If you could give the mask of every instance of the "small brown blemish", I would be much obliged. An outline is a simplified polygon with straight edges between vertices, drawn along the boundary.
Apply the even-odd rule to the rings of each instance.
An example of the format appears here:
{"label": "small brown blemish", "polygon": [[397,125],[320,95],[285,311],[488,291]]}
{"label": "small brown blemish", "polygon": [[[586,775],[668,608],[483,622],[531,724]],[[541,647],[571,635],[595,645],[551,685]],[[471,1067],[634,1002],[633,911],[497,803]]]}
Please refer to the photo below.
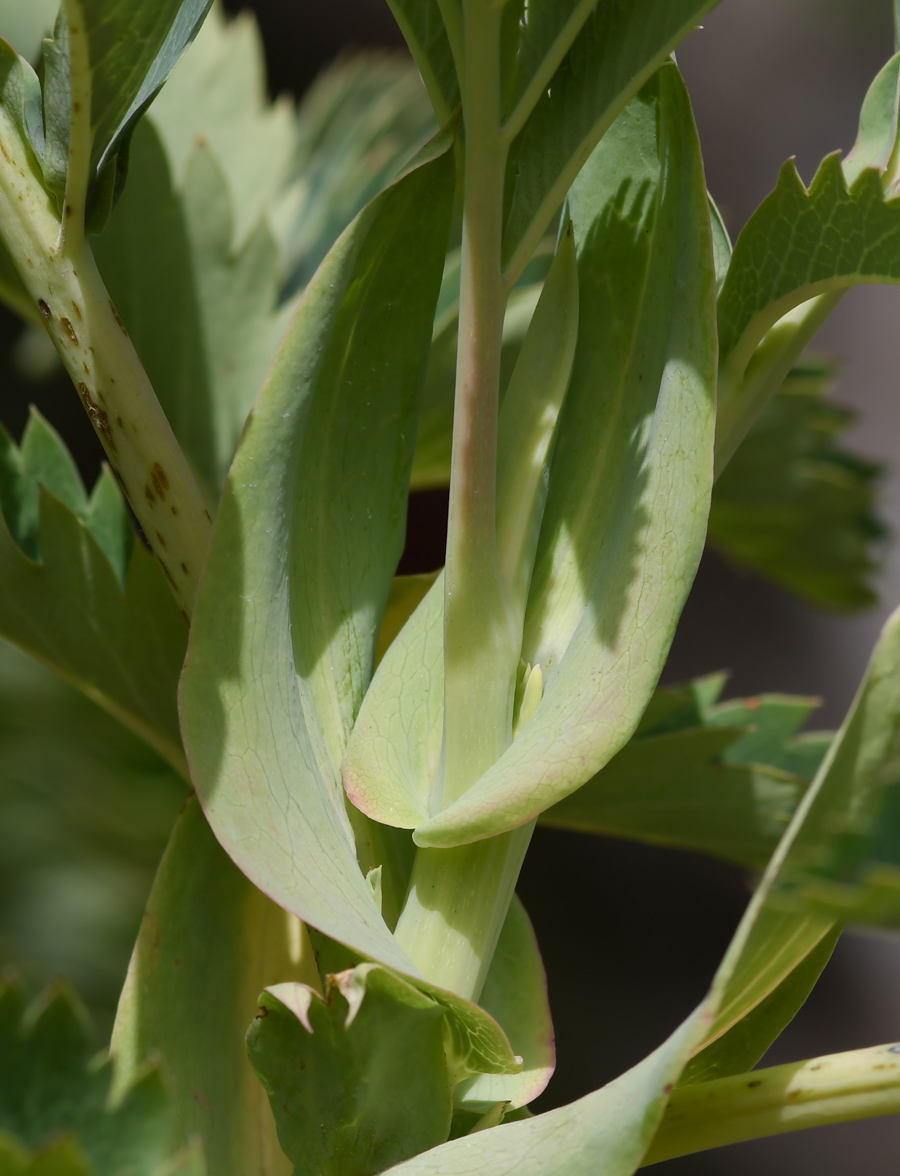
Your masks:
{"label": "small brown blemish", "polygon": [[177,516],[178,514],[178,510],[176,505],[172,504],[170,509],[173,516]]}
{"label": "small brown blemish", "polygon": [[183,572],[186,576],[189,575],[189,571],[188,567],[185,562],[182,561],[181,566]]}
{"label": "small brown blemish", "polygon": [[151,506],[155,505],[156,500],[152,490],[149,484],[145,484],[144,491],[145,497]]}
{"label": "small brown blemish", "polygon": [[89,377],[90,375],[90,371],[89,367],[86,362],[83,362],[83,368],[85,375]]}
{"label": "small brown blemish", "polygon": [[180,965],[180,959],[176,957],[173,961],[174,966],[177,967]]}
{"label": "small brown blemish", "polygon": [[157,529],[156,533],[156,537],[160,545],[166,550],[167,545],[165,539],[161,533]]}
{"label": "small brown blemish", "polygon": [[84,382],[79,382],[78,390],[90,418],[96,430],[113,454],[117,452],[117,447],[109,421],[108,414],[92,399],[90,391]]}
{"label": "small brown blemish", "polygon": [[178,590],[178,587],[169,570],[164,561],[160,559],[159,562],[162,569],[173,589]]}
{"label": "small brown blemish", "polygon": [[12,162],[3,144],[2,140],[0,140],[0,152],[2,152],[3,156],[9,165],[12,166]]}
{"label": "small brown blemish", "polygon": [[73,102],[73,109],[76,114],[80,113],[81,107],[81,103],[77,100]]}
{"label": "small brown blemish", "polygon": [[151,478],[155,492],[161,500],[165,501],[166,492],[169,488],[169,483],[168,478],[163,468],[159,463],[155,463],[151,471]]}
{"label": "small brown blemish", "polygon": [[264,1007],[260,1006],[256,1019],[265,1019],[269,1015],[268,1010]]}
{"label": "small brown blemish", "polygon": [[49,320],[51,317],[51,312],[48,305],[44,299],[38,299],[38,307],[41,314],[45,320]]}
{"label": "small brown blemish", "polygon": [[119,428],[124,430],[124,425],[123,418],[119,414],[116,419],[116,423]]}
{"label": "small brown blemish", "polygon": [[[663,1089],[663,1093],[667,1098],[672,1092],[673,1088],[673,1084],[667,1082]],[[567,235],[570,235],[571,229],[571,221],[570,226],[568,232],[567,230]]]}
{"label": "small brown blemish", "polygon": [[127,338],[128,333],[122,321],[116,308],[111,299],[109,299],[109,305],[112,313],[118,325]]}
{"label": "small brown blemish", "polygon": [[72,343],[77,346],[78,340],[76,333],[70,320],[63,316],[60,320],[60,324],[63,330]]}
{"label": "small brown blemish", "polygon": [[204,513],[207,519],[212,524],[212,520],[208,510],[204,510]]}
{"label": "small brown blemish", "polygon": [[82,312],[77,303],[73,300],[71,304],[74,312],[79,321],[83,321],[83,317]]}
{"label": "small brown blemish", "polygon": [[762,1079],[757,1079],[747,1083],[748,1088],[754,1088],[758,1087],[762,1085]]}
{"label": "small brown blemish", "polygon": [[72,207],[68,204],[66,204],[65,209],[65,215],[69,218],[72,214]]}

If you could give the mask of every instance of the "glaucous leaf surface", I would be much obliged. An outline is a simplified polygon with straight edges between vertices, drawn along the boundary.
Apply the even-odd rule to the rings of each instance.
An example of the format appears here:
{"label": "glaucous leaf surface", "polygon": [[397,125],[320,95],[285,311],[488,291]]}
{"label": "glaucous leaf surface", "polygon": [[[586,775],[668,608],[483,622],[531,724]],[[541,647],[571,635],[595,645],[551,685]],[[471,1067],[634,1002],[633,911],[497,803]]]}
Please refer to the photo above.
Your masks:
{"label": "glaucous leaf surface", "polygon": [[0,969],[18,965],[33,983],[43,984],[63,974],[76,985],[104,1036],[108,1034],[153,877],[185,795],[185,783],[155,753],[76,689],[4,641],[0,645]]}
{"label": "glaucous leaf surface", "polygon": [[813,700],[773,695],[712,705],[710,687],[721,690],[725,677],[717,676],[690,686],[658,689],[636,733],[614,759],[586,785],[541,815],[543,824],[704,852],[754,868],[765,867],[828,746],[828,736],[794,735],[816,706]]}
{"label": "glaucous leaf surface", "polygon": [[85,1162],[85,1171],[98,1176],[116,1176],[124,1170],[139,1176],[153,1176],[172,1154],[171,1112],[167,1088],[159,1063],[144,1067],[110,1104],[111,1062],[95,1058],[96,1046],[90,1021],[71,991],[61,985],[49,989],[29,1007],[22,988],[14,982],[0,986],[0,1121],[0,1130],[30,1150],[54,1144],[60,1136],[69,1136]]}
{"label": "glaucous leaf surface", "polygon": [[833,371],[829,363],[810,359],[793,368],[783,386],[765,407],[714,486],[709,525],[709,543],[740,566],[749,569],[816,606],[833,611],[848,611],[865,607],[877,599],[870,582],[876,568],[875,549],[887,532],[875,513],[876,483],[883,469],[838,446],[840,436],[853,422],[855,414],[827,402],[823,397]]}
{"label": "glaucous leaf surface", "polygon": [[507,195],[508,209],[504,231],[504,259],[507,273],[518,276],[597,143],[629,101],[703,15],[715,6],[716,0],[613,0],[597,7],[587,19],[511,149],[509,171],[514,186]]}
{"label": "glaucous leaf surface", "polygon": [[389,5],[401,29],[422,77],[439,121],[442,125],[447,122],[460,100],[459,85],[452,52],[438,0],[388,0]]}
{"label": "glaucous leaf surface", "polygon": [[608,132],[569,197],[579,256],[580,330],[573,374],[561,419],[526,617],[522,660],[543,670],[544,693],[533,716],[501,759],[455,804],[416,829],[416,843],[437,847],[463,843],[518,827],[583,784],[629,740],[652,694],[703,546],[712,476],[713,389],[715,381],[714,275],[706,194],[697,140],[686,92],[674,66],[665,66]]}
{"label": "glaucous leaf surface", "polygon": [[180,772],[186,773],[175,702],[177,683],[187,639],[187,627],[154,559],[141,543],[135,543],[125,503],[109,472],[103,475],[89,500],[67,449],[47,423],[34,413],[18,450],[4,431],[0,438],[0,634],[56,670],[152,746]]}
{"label": "glaucous leaf surface", "polygon": [[260,1011],[246,1036],[250,1059],[269,1096],[283,1150],[299,1176],[341,1176],[348,1172],[372,1176],[399,1162],[446,1141],[450,1127],[453,1093],[444,1055],[444,1020],[442,1007],[400,977],[374,964],[365,964],[331,977],[323,995],[307,985],[281,983],[269,988],[260,998]]}
{"label": "glaucous leaf surface", "polygon": [[301,924],[270,901],[245,878],[215,840],[195,798],[190,799],[180,816],[156,878],[121,999],[111,1049],[116,1062],[116,1087],[138,1074],[148,1057],[160,1052],[170,1075],[180,1140],[199,1135],[203,1139],[211,1176],[289,1176],[290,1166],[279,1149],[268,1102],[247,1060],[243,1042],[246,1027],[256,1012],[258,995],[266,984],[307,978],[315,963],[303,955],[304,936]]}
{"label": "glaucous leaf surface", "polygon": [[278,307],[280,258],[275,241],[264,222],[258,224],[237,247],[228,184],[210,147],[196,143],[176,188],[154,121],[149,119],[137,128],[130,147],[130,182],[94,248],[99,269],[177,437],[205,491],[212,510],[218,498],[243,425],[287,325],[292,307]]}
{"label": "glaucous leaf surface", "polygon": [[405,972],[412,968],[390,935],[359,866],[339,772],[344,746],[372,668],[378,631],[403,543],[407,489],[419,397],[442,270],[454,189],[449,142],[444,140],[363,212],[335,245],[304,297],[245,430],[225,491],[195,616],[181,694],[182,721],[196,787],[217,835],[246,875],[280,904],[333,938]]}

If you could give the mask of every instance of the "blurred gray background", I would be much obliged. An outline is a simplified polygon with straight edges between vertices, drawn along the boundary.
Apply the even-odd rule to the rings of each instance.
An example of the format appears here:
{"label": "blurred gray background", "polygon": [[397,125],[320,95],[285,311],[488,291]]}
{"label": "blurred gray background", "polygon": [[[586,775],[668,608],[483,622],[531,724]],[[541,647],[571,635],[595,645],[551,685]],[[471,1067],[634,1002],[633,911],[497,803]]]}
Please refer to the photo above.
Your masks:
{"label": "blurred gray background", "polygon": [[[539,830],[519,888],[542,943],[556,1022],[559,1070],[538,1106],[546,1109],[596,1088],[653,1049],[700,1000],[748,898],[748,881],[740,872],[699,857]],[[780,166],[792,154],[807,182],[825,153],[852,145],[861,100],[871,79],[894,49],[889,0],[725,0],[677,52],[690,89],[706,157],[709,185],[733,235],[774,184]],[[733,672],[728,694],[787,691],[824,697],[816,726],[836,726],[843,718],[883,619],[900,597],[900,544],[886,548],[878,606],[852,619],[822,616],[708,556],[690,599],[665,677],[671,681],[725,667]],[[841,361],[833,397],[861,414],[849,441],[863,455],[889,463],[881,505],[886,522],[900,535],[900,289],[875,287],[852,291],[814,344]],[[809,1003],[771,1052],[774,1063],[900,1039],[900,937],[846,934]],[[816,1130],[712,1152],[659,1166],[659,1173],[728,1176],[817,1172],[817,1176],[881,1176],[898,1170],[899,1118]],[[347,46],[402,45],[384,0],[255,0],[266,43],[273,91],[301,92],[326,62]],[[92,482],[100,454],[75,395],[56,381],[37,391],[38,405],[70,441]],[[444,500],[437,494],[411,504],[407,568],[433,566],[442,561]],[[17,437],[24,423],[26,406],[7,401],[3,418]],[[0,315],[0,346],[18,328]]]}

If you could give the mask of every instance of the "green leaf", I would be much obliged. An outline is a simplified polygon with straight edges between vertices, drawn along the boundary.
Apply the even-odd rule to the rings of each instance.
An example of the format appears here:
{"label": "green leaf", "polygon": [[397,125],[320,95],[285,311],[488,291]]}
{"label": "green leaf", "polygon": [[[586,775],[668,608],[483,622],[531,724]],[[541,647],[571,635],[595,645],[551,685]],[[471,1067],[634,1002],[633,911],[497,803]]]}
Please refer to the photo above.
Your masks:
{"label": "green leaf", "polygon": [[874,514],[875,482],[882,469],[838,447],[838,438],[854,421],[854,414],[824,402],[824,391],[831,374],[831,365],[809,361],[795,369],[762,412],[715,486],[710,516],[709,542],[729,558],[819,607],[841,612],[866,607],[877,598],[869,582],[878,565],[872,555],[875,544],[885,537],[885,528]]}
{"label": "green leaf", "polygon": [[159,1065],[145,1067],[123,1086],[114,1101],[109,1098],[113,1064],[94,1058],[95,1046],[92,1029],[84,1011],[67,988],[51,988],[27,1009],[22,991],[16,984],[0,987],[0,1054],[4,1062],[0,1076],[0,1128],[30,1149],[54,1143],[60,1135],[70,1134],[97,1176],[114,1176],[126,1169],[138,1176],[150,1176],[171,1154],[171,1117],[168,1090]]}
{"label": "green leaf", "polygon": [[894,820],[900,751],[900,613],[896,611],[885,625],[853,705],[765,873],[729,953],[730,979],[719,1010],[707,1036],[707,1044],[721,1037],[765,1000],[834,928],[850,920],[882,926],[900,926]]}
{"label": "green leaf", "polygon": [[186,793],[185,783],[149,748],[70,685],[5,642],[0,642],[0,968],[13,963],[39,983],[63,974],[72,980],[106,1033],[112,1019],[153,876]]}
{"label": "green leaf", "polygon": [[442,125],[448,121],[460,100],[459,86],[452,52],[445,28],[438,0],[387,0],[398,23],[422,77],[439,121]]}
{"label": "green leaf", "polygon": [[152,556],[140,542],[135,545],[128,561],[128,509],[105,475],[89,502],[71,459],[58,437],[40,417],[33,415],[19,451],[3,431],[0,437],[0,634],[60,673],[161,754],[177,770],[186,774],[175,702],[178,678],[187,639],[187,628]]}
{"label": "green leaf", "polygon": [[[403,971],[412,967],[390,935],[359,866],[339,773],[343,750],[372,667],[378,630],[402,547],[407,489],[418,402],[446,245],[454,189],[449,142],[445,139],[362,213],[334,247],[307,291],[244,433],[218,515],[210,558],[201,586],[181,692],[181,713],[193,778],[217,835],[247,875],[286,908],[332,937]],[[376,837],[377,827],[365,825],[361,841]]]}
{"label": "green leaf", "polygon": [[531,0],[527,7],[525,26],[519,40],[514,86],[506,105],[508,111],[507,126],[512,120],[518,125],[523,122],[548,86],[558,67],[594,6],[589,0]]}
{"label": "green leaf", "polygon": [[562,414],[526,617],[522,660],[543,673],[544,693],[533,716],[501,759],[454,805],[415,830],[416,843],[438,847],[462,843],[517,827],[582,785],[628,741],[645,709],[661,669],[703,545],[711,480],[715,335],[713,320],[715,285],[706,194],[697,141],[686,93],[675,66],[664,67],[602,142],[569,198],[579,252],[580,331],[572,379]]}
{"label": "green leaf", "polygon": [[[128,141],[138,118],[156,95],[201,25],[212,0],[159,0],[152,4],[137,4],[132,0],[63,0],[68,26],[63,40],[58,23],[56,37],[66,61],[57,60],[56,67],[60,79],[52,102],[53,120],[48,120],[47,134],[54,137],[60,155],[64,149],[72,175],[66,175],[66,200],[74,206],[86,198],[79,190],[82,184],[87,184],[88,220],[95,232],[102,228],[111,206],[113,187],[120,187],[126,164]],[[63,75],[67,71],[73,123],[62,138]],[[79,109],[82,102],[89,104],[89,115]]]}
{"label": "green leaf", "polygon": [[268,984],[315,976],[315,966],[302,925],[270,901],[241,874],[215,840],[195,799],[189,800],[179,819],[157,876],[122,995],[111,1047],[116,1063],[117,1087],[139,1072],[149,1054],[161,1053],[171,1078],[181,1141],[198,1134],[203,1140],[211,1171],[222,1176],[289,1176],[290,1166],[280,1152],[268,1103],[247,1060],[244,1045],[245,1028],[256,1012],[258,993]]}
{"label": "green leaf", "polygon": [[900,275],[895,244],[900,225],[900,203],[892,197],[895,178],[891,163],[896,145],[899,63],[895,57],[878,74],[864,101],[856,145],[842,165],[836,153],[825,158],[807,191],[792,160],[783,165],[775,190],[764,200],[740,233],[719,298],[720,371],[717,434],[717,470],[724,468],[762,408],[779,387],[808,342],[848,288],[858,284],[898,282]]}
{"label": "green leaf", "polygon": [[516,276],[524,266],[592,151],[623,109],[676,46],[695,27],[701,17],[715,5],[716,0],[615,0],[598,6],[582,28],[529,119],[511,146],[508,176],[513,188],[507,193],[508,211],[504,231],[504,260],[507,272]]}
{"label": "green leaf", "polygon": [[690,1062],[681,1077],[679,1085],[686,1085],[748,1071],[756,1065],[805,1003],[830,958],[841,932],[837,927],[824,937],[819,943],[785,978],[781,983],[747,1015]]}
{"label": "green leaf", "polygon": [[0,4],[0,36],[10,44],[29,62],[34,62],[39,57],[41,40],[52,29],[59,6],[58,0],[30,0],[24,4],[19,0],[3,0]]}
{"label": "green leaf", "polygon": [[413,613],[428,592],[437,577],[437,573],[394,577],[381,625],[375,657],[375,667],[378,665]]}
{"label": "green leaf", "polygon": [[265,224],[260,224],[236,250],[228,184],[208,146],[198,145],[188,162],[180,188],[173,187],[165,152],[152,122],[148,119],[134,134],[130,156],[131,180],[104,232],[93,245],[99,269],[174,430],[212,504],[217,502],[246,417],[283,335],[291,308],[278,308],[279,260],[277,247]]}
{"label": "green leaf", "polygon": [[[813,766],[802,761],[794,734],[816,704],[808,700],[766,695],[756,699],[732,701],[702,712],[691,706],[680,722],[673,722],[674,710],[665,723],[638,732],[590,782],[542,814],[544,824],[705,852],[755,868],[762,868],[771,856],[810,780],[795,769]],[[667,695],[687,701],[691,693],[677,689],[658,690],[653,700],[658,709]]]}
{"label": "green leaf", "polygon": [[401,978],[371,963],[332,976],[324,996],[303,984],[279,984],[262,993],[260,1013],[246,1035],[250,1059],[268,1093],[282,1147],[299,1176],[340,1176],[347,1171],[370,1176],[445,1141],[450,1129],[452,1093],[444,1056],[444,1020],[442,1007]]}
{"label": "green leaf", "polygon": [[456,1090],[454,1100],[456,1106],[483,1114],[500,1102],[514,1108],[523,1107],[541,1094],[552,1076],[555,1066],[555,1046],[543,965],[537,941],[528,916],[518,898],[514,895],[479,999],[481,1005],[503,1028],[515,1053],[523,1059],[522,1071],[517,1074],[484,1073],[462,1083]]}

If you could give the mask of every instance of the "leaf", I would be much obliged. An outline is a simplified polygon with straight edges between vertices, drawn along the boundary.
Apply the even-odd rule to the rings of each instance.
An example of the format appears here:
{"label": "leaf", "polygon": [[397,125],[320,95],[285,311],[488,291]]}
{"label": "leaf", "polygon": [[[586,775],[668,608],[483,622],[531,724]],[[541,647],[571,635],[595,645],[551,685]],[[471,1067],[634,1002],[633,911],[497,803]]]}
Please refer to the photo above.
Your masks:
{"label": "leaf", "polygon": [[56,670],[146,742],[184,775],[185,767],[175,704],[176,689],[187,637],[186,626],[152,556],[141,543],[134,544],[123,583],[120,579],[126,565],[128,513],[120,493],[116,499],[106,474],[89,503],[68,451],[47,424],[34,413],[18,451],[5,432],[0,432],[0,634]]}
{"label": "leaf", "polygon": [[460,100],[459,86],[452,54],[438,0],[388,0],[388,4],[398,23],[422,77],[438,119],[442,125],[448,121]]}
{"label": "leaf", "polygon": [[[194,619],[181,692],[181,714],[193,779],[217,835],[246,875],[283,906],[328,935],[404,972],[413,969],[388,932],[359,866],[339,774],[340,758],[373,664],[377,634],[402,546],[415,417],[444,257],[453,195],[452,161],[445,139],[362,213],[335,246],[307,291],[245,430],[226,488]],[[379,833],[375,826],[365,826],[365,839]]]}
{"label": "leaf", "polygon": [[[64,153],[74,174],[65,176],[68,202],[77,204],[85,197],[69,192],[72,185],[88,184],[88,218],[96,232],[102,227],[112,202],[111,189],[122,181],[116,174],[117,167],[124,173],[128,141],[138,118],[160,89],[204,19],[212,0],[160,0],[150,5],[128,0],[63,0],[68,24],[64,40],[57,25],[56,40],[67,61],[56,61],[61,81],[51,96],[52,118],[47,119],[47,136],[53,138],[60,156]],[[64,73],[68,73],[73,132],[64,124]],[[80,100],[89,102],[89,114],[80,115]],[[81,133],[82,120],[87,134]]]}
{"label": "leaf", "polygon": [[831,931],[785,978],[780,984],[747,1015],[690,1062],[681,1077],[679,1086],[687,1085],[749,1071],[757,1064],[804,1004],[829,960],[840,934],[840,927]]}
{"label": "leaf", "polygon": [[543,696],[530,721],[501,759],[454,805],[415,830],[416,844],[439,847],[464,843],[519,826],[582,785],[629,740],[651,696],[702,549],[711,483],[712,394],[716,348],[712,318],[715,286],[706,195],[699,152],[686,94],[674,66],[666,66],[607,135],[569,197],[579,251],[580,331],[572,379],[562,415],[526,617],[522,660],[543,671]]}
{"label": "leaf", "polygon": [[63,974],[73,981],[105,1033],[111,1022],[156,867],[185,796],[185,784],[154,752],[77,690],[4,641],[0,645],[0,970],[13,963],[39,983]]}
{"label": "leaf", "polygon": [[450,1129],[452,1093],[444,1057],[443,1009],[412,985],[374,964],[364,964],[331,978],[324,997],[304,984],[278,984],[261,994],[260,1012],[246,1036],[250,1058],[269,1096],[283,1149],[299,1176],[337,1176],[350,1171],[369,1176],[445,1141]]}
{"label": "leaf", "polygon": [[734,457],[718,479],[713,494],[708,541],[729,558],[819,607],[841,612],[864,607],[877,599],[869,581],[877,566],[873,556],[874,545],[885,537],[885,528],[874,514],[875,482],[882,469],[838,447],[837,440],[853,421],[853,414],[824,402],[823,393],[831,374],[830,365],[812,360],[794,368],[778,393],[763,410]]}
{"label": "leaf", "polygon": [[900,745],[900,612],[895,612],[885,625],[852,708],[764,874],[728,957],[731,976],[720,1008],[707,1036],[707,1045],[722,1036],[763,1001],[830,933],[848,920],[883,926],[900,926],[900,910],[892,860],[895,853],[893,812]]}
{"label": "leaf", "polygon": [[0,1128],[31,1149],[54,1143],[59,1136],[69,1133],[97,1176],[113,1176],[125,1169],[137,1176],[149,1176],[172,1154],[170,1110],[167,1088],[158,1065],[145,1068],[109,1103],[112,1063],[94,1059],[95,1046],[91,1027],[82,1008],[66,987],[52,988],[27,1009],[21,987],[8,984],[0,988],[0,1055],[5,1060],[0,1077]]}
{"label": "leaf", "polygon": [[59,6],[58,0],[29,0],[25,5],[19,0],[4,0],[0,5],[0,36],[10,44],[29,62],[35,61],[39,55],[41,39],[52,29]]}
{"label": "leaf", "polygon": [[420,574],[395,577],[389,595],[381,625],[375,657],[375,665],[377,666],[410,617],[434,583],[437,574]]}
{"label": "leaf", "polygon": [[111,1049],[116,1062],[117,1087],[139,1072],[149,1054],[161,1053],[171,1079],[181,1141],[202,1136],[211,1172],[224,1176],[289,1176],[290,1166],[280,1152],[268,1103],[247,1060],[243,1042],[246,1027],[256,1011],[258,994],[266,984],[306,978],[315,967],[303,954],[304,934],[300,923],[274,905],[241,874],[215,840],[195,799],[188,800],[160,865],[121,998]]}
{"label": "leaf", "polygon": [[[765,696],[700,709],[689,705],[679,722],[673,722],[674,710],[665,723],[637,733],[589,783],[542,814],[543,824],[705,852],[755,868],[765,867],[788,823],[816,766],[802,761],[796,750],[804,744],[793,736],[815,706],[810,700]],[[692,692],[678,688],[658,690],[653,700],[658,708],[664,698],[692,700]]]}
{"label": "leaf", "polygon": [[132,339],[166,414],[212,505],[216,503],[248,413],[286,327],[291,308],[278,309],[279,253],[269,230],[261,223],[236,251],[228,185],[209,147],[197,145],[188,162],[180,189],[173,186],[165,153],[150,119],[138,128],[131,145],[130,182],[94,250],[103,279]]}
{"label": "leaf", "polygon": [[512,93],[507,103],[507,127],[512,120],[518,125],[525,119],[549,84],[559,65],[594,6],[589,0],[531,0],[527,7],[525,26],[520,37]]}
{"label": "leaf", "polygon": [[507,194],[508,210],[504,230],[504,262],[507,274],[518,275],[600,139],[629,102],[682,39],[717,0],[613,0],[595,8],[557,70],[531,116],[511,146],[508,172],[512,188]]}
{"label": "leaf", "polygon": [[516,1054],[524,1060],[519,1074],[482,1074],[461,1084],[455,1092],[455,1106],[484,1113],[499,1103],[505,1103],[514,1108],[525,1106],[543,1092],[555,1069],[555,1046],[543,965],[536,938],[527,914],[517,896],[513,897],[479,1000],[482,1007],[503,1027]]}

